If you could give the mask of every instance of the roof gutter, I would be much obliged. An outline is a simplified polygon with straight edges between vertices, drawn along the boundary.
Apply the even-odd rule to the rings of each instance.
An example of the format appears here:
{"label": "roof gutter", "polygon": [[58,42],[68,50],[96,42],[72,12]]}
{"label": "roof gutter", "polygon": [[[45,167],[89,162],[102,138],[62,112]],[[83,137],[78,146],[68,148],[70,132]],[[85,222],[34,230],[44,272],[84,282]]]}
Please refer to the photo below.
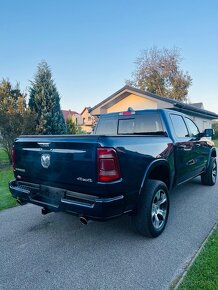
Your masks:
{"label": "roof gutter", "polygon": [[190,114],[191,113],[193,115],[203,117],[209,119],[218,119],[218,115],[214,113],[210,112],[212,113],[205,111],[207,112],[200,112],[202,111],[198,109],[193,107],[190,108],[190,107],[184,104],[174,103],[174,106],[180,110],[181,112]]}

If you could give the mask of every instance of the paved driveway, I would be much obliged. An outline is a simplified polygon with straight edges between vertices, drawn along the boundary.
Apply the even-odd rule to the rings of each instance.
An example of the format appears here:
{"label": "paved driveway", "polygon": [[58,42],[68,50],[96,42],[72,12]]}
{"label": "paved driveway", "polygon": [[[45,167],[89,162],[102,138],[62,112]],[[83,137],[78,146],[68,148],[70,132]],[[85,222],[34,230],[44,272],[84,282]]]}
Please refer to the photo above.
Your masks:
{"label": "paved driveway", "polygon": [[78,218],[62,213],[56,214],[52,213],[45,216],[40,215],[40,208],[33,205],[18,207],[0,212],[0,289],[33,289],[135,289],[168,289],[170,284],[183,269],[204,240],[218,219],[218,184],[213,187],[201,186],[199,177],[191,182],[181,186],[171,194],[171,208],[168,225],[162,235],[155,239],[147,239],[133,233],[130,226],[130,218],[126,216],[119,219],[103,223],[91,222],[87,227],[80,224]]}

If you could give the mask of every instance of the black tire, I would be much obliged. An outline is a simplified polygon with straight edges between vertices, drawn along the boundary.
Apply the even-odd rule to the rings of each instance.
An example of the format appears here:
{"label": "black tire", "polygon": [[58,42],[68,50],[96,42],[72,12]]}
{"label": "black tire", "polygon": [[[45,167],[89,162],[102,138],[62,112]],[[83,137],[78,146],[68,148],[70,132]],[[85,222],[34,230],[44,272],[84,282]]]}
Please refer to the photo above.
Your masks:
{"label": "black tire", "polygon": [[203,185],[207,185],[212,186],[216,183],[217,173],[217,162],[215,157],[211,157],[208,167],[204,173],[202,174],[201,175],[201,181]]}
{"label": "black tire", "polygon": [[[163,231],[166,225],[168,217],[169,211],[169,198],[168,189],[165,183],[161,181],[155,180],[148,180],[144,189],[139,199],[137,208],[136,212],[132,217],[132,221],[134,229],[140,234],[144,236],[151,237],[156,237],[160,235]],[[159,209],[158,211],[158,198],[157,197],[160,192]],[[165,215],[159,214],[160,209]],[[159,228],[158,225],[158,221],[159,219]],[[166,201],[163,201],[165,197]]]}

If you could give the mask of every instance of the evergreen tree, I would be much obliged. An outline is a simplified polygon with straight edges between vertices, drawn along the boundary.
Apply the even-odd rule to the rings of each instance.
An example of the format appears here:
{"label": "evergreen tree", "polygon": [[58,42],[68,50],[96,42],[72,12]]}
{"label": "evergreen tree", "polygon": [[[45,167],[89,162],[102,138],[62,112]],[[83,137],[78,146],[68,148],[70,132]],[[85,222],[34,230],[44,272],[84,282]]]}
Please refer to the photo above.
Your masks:
{"label": "evergreen tree", "polygon": [[31,110],[35,113],[36,117],[36,134],[43,134],[47,135],[52,134],[66,134],[66,127],[62,112],[60,106],[60,98],[55,84],[52,78],[52,74],[47,62],[43,61],[38,65],[38,69],[34,79],[31,83],[30,92],[29,106]]}
{"label": "evergreen tree", "polygon": [[82,130],[82,128],[74,122],[71,116],[70,115],[67,119],[66,123],[67,129],[67,134],[87,134],[87,132]]}
{"label": "evergreen tree", "polygon": [[77,129],[76,125],[73,121],[71,116],[70,115],[67,119],[66,123],[67,129],[67,133],[70,134],[75,134],[77,133]]}

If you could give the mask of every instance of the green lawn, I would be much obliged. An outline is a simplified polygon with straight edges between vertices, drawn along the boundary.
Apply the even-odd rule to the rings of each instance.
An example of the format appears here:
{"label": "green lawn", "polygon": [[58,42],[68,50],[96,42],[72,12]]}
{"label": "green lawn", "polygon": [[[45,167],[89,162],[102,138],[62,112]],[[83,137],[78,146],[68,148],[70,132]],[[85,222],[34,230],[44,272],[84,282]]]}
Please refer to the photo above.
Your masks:
{"label": "green lawn", "polygon": [[218,140],[213,140],[213,142],[214,142],[216,147],[218,148]]}
{"label": "green lawn", "polygon": [[10,191],[9,193],[8,184],[9,180],[13,179],[13,172],[11,167],[10,166],[6,166],[8,167],[0,168],[0,210],[12,207],[16,205],[16,200],[13,198],[12,197]]}
{"label": "green lawn", "polygon": [[8,162],[8,157],[6,153],[3,149],[0,148],[0,163],[3,162]]}
{"label": "green lawn", "polygon": [[12,207],[16,205],[16,200],[13,198],[12,197],[10,191],[9,193],[8,184],[9,180],[13,179],[13,172],[11,167],[9,164],[7,154],[1,148],[0,151],[0,210]]}
{"label": "green lawn", "polygon": [[205,245],[201,252],[188,272],[187,276],[184,279],[178,290],[214,290],[218,289],[218,227],[216,229]]}

